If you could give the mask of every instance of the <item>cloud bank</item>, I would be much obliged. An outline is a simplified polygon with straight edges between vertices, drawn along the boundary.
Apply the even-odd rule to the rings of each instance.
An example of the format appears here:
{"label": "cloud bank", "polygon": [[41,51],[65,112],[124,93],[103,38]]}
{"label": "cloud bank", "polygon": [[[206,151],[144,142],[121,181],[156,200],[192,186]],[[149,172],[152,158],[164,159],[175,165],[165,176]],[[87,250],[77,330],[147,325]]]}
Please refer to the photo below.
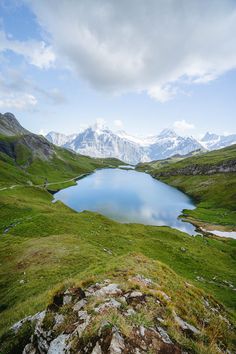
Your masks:
{"label": "cloud bank", "polygon": [[138,92],[145,91],[152,97],[162,102],[169,100],[178,93],[178,87],[181,82],[200,84],[213,80],[223,73],[236,67],[236,0],[218,0],[210,1],[188,0],[99,0],[93,1],[61,0],[59,5],[57,0],[27,0],[36,15],[41,26],[51,35],[52,43],[61,57],[95,88],[111,92],[120,93],[134,91]]}

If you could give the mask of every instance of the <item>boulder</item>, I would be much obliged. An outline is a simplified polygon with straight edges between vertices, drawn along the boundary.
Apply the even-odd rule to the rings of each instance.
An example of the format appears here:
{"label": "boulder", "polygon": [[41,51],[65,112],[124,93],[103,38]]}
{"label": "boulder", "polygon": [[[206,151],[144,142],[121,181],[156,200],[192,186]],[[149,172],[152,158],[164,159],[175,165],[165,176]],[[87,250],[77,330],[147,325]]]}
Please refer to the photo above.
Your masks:
{"label": "boulder", "polygon": [[51,341],[47,354],[65,354],[67,347],[67,340],[69,337],[68,335],[62,334]]}

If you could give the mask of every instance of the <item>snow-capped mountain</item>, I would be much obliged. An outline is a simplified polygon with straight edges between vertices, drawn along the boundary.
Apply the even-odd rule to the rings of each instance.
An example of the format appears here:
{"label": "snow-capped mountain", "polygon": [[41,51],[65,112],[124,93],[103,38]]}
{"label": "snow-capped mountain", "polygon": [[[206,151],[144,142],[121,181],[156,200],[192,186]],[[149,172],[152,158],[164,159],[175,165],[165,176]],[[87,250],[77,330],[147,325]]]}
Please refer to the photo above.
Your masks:
{"label": "snow-capped mountain", "polygon": [[145,138],[138,138],[128,134],[123,131],[114,132],[106,127],[96,124],[73,136],[72,135],[68,136],[53,132],[51,132],[45,137],[50,141],[57,145],[71,149],[81,154],[96,157],[114,157],[131,164],[166,158],[178,154],[183,155],[198,149],[204,149],[202,145],[193,137],[182,137],[177,135],[173,130],[167,129],[164,130],[158,135]]}
{"label": "snow-capped mountain", "polygon": [[164,129],[160,134],[155,137],[149,138],[150,143],[149,148],[149,156],[150,160],[163,159],[167,158],[176,154],[185,155],[191,152],[199,149],[203,149],[202,145],[193,137],[183,137],[176,134],[173,130],[169,129]]}
{"label": "snow-capped mountain", "polygon": [[118,135],[105,127],[101,128],[96,126],[94,127],[90,127],[86,129],[82,132],[77,135],[74,140],[68,142],[63,146],[73,150],[81,154],[86,155],[93,157],[115,157],[121,160],[126,162],[135,164],[141,160],[146,162],[149,158],[145,156],[145,152],[142,147],[138,144],[125,138],[122,138]]}
{"label": "snow-capped mountain", "polygon": [[78,134],[67,135],[59,133],[52,131],[46,135],[47,140],[58,146],[63,146],[68,143],[75,139],[77,135]]}
{"label": "snow-capped mountain", "polygon": [[204,137],[200,140],[200,143],[208,150],[220,149],[221,148],[235,144],[236,144],[236,134],[224,135],[219,135],[207,132]]}

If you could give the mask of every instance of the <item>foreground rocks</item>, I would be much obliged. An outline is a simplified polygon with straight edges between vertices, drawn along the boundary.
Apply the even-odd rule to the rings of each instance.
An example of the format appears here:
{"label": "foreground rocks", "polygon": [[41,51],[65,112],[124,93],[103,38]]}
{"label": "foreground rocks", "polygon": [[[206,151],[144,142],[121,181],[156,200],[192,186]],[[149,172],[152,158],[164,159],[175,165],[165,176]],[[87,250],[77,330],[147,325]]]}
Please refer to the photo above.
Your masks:
{"label": "foreground rocks", "polygon": [[[172,354],[196,352],[185,348],[183,337],[191,343],[200,340],[204,335],[201,328],[197,328],[198,324],[190,323],[179,315],[174,308],[171,296],[162,290],[159,285],[141,275],[137,274],[127,280],[125,284],[111,281],[107,279],[100,283],[94,283],[83,289],[79,287],[73,287],[55,294],[46,311],[41,312],[17,322],[12,328],[16,337],[24,325],[31,323],[33,331],[28,343],[24,346],[23,354],[60,354],[64,353],[121,354],[168,353]],[[231,353],[220,341],[216,346],[218,353]],[[232,326],[228,320],[227,324],[224,320],[230,331]],[[209,307],[205,299],[203,306]]]}

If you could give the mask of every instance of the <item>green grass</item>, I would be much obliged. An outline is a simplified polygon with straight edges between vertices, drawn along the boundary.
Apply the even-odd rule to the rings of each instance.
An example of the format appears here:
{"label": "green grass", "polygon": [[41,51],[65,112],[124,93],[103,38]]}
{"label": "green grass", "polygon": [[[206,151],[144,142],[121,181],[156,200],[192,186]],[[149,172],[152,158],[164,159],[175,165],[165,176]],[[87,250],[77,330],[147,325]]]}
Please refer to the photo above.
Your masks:
{"label": "green grass", "polygon": [[[152,259],[159,260],[167,264],[177,273],[212,294],[229,308],[233,309],[236,301],[236,293],[230,288],[223,284],[224,279],[236,284],[235,268],[236,264],[235,253],[236,241],[207,239],[200,237],[192,237],[173,229],[166,227],[155,227],[136,224],[120,224],[95,213],[87,212],[77,213],[65,206],[61,202],[51,203],[52,196],[43,189],[32,187],[1,191],[0,226],[1,231],[11,224],[18,224],[0,237],[0,257],[1,261],[0,276],[0,301],[2,308],[0,323],[0,330],[28,314],[44,308],[48,298],[48,293],[52,288],[69,279],[84,277],[89,274],[97,275],[113,261],[119,266],[118,256],[127,255],[131,252],[138,252]],[[197,276],[203,277],[205,282],[198,282]],[[217,276],[217,282],[211,283],[213,276]],[[187,248],[185,253],[181,252],[181,247]],[[111,250],[112,254],[107,253],[104,249]],[[23,285],[19,282],[24,279]]]}
{"label": "green grass", "polygon": [[[123,163],[117,159],[113,158],[105,159],[96,159],[74,153],[65,149],[54,146],[54,153],[52,158],[47,160],[43,160],[38,157],[33,155],[32,151],[22,141],[22,137],[6,137],[0,136],[0,141],[9,149],[13,144],[14,150],[15,158],[12,158],[5,153],[0,148],[0,168],[1,172],[0,179],[0,189],[15,184],[22,184],[26,185],[37,184],[43,184],[46,177],[49,183],[59,182],[58,184],[50,188],[53,189],[62,188],[60,182],[73,178],[82,174],[91,172],[98,168],[111,167],[116,167]],[[73,180],[70,184],[73,184]]]}

